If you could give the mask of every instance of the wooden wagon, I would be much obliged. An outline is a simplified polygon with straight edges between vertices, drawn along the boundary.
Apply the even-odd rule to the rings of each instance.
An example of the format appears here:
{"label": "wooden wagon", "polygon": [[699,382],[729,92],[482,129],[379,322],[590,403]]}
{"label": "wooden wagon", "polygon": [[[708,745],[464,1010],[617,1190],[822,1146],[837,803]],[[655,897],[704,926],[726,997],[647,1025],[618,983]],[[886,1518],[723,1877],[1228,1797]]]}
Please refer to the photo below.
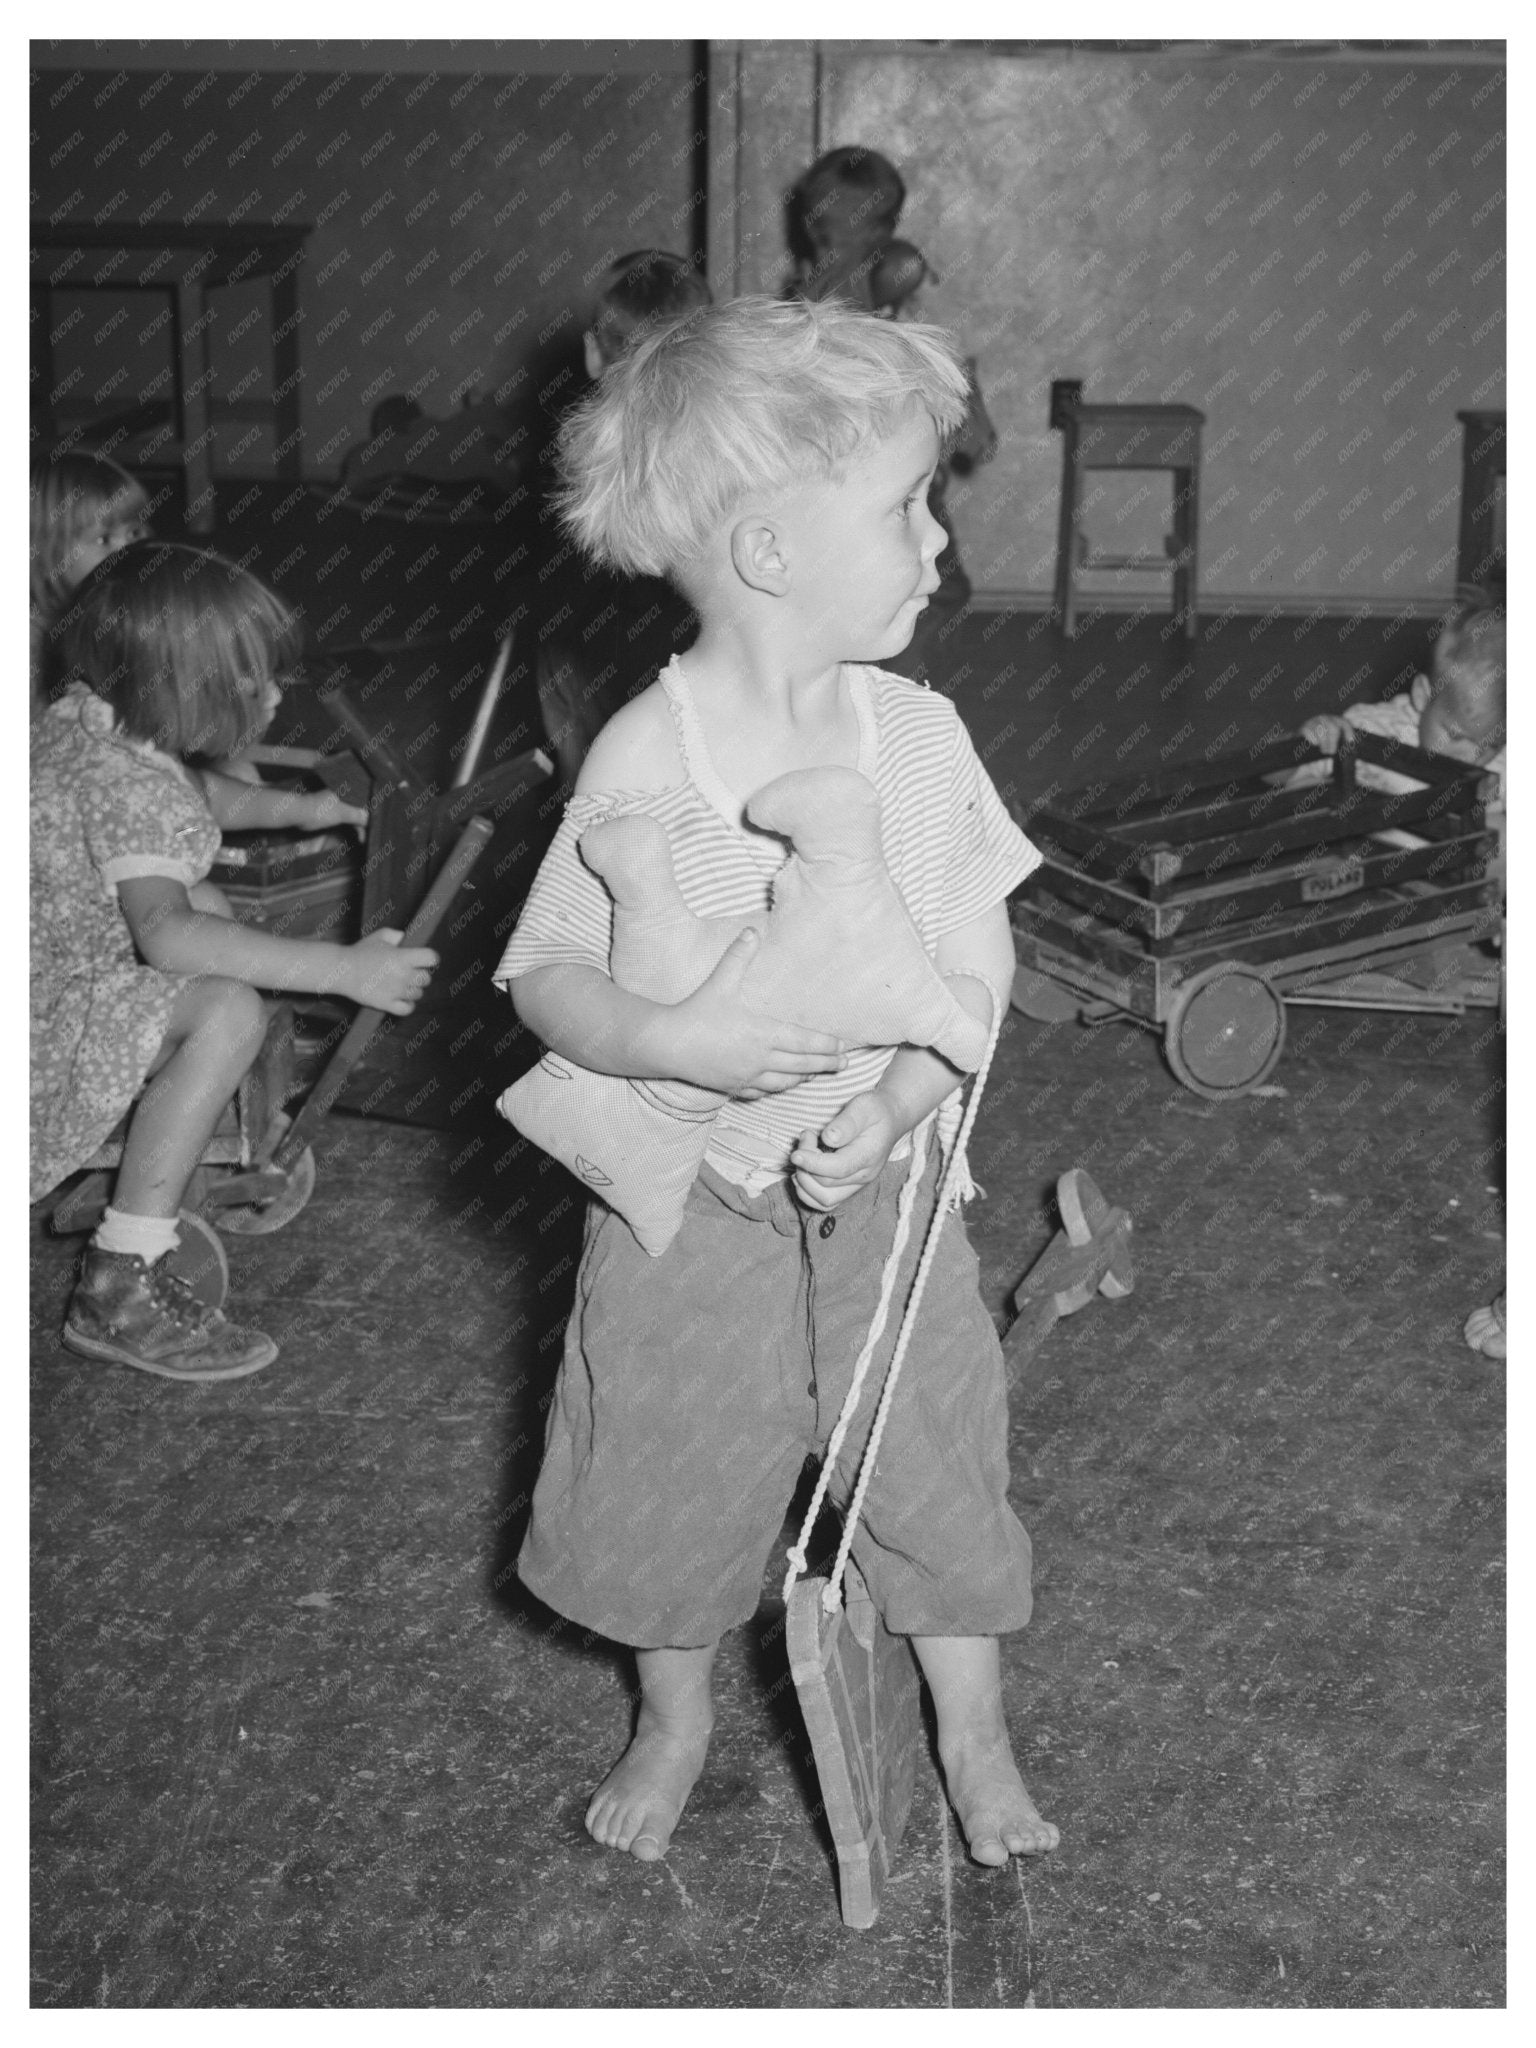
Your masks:
{"label": "wooden wagon", "polygon": [[1452,1012],[1501,1001],[1499,884],[1491,875],[1499,848],[1486,811],[1497,795],[1497,777],[1443,756],[1361,733],[1329,759],[1299,737],[1088,787],[1042,804],[1020,821],[1046,858],[1013,899],[1012,914],[1020,966],[1014,1004],[1034,1016],[1122,1017],[1162,1032],[1169,1065],[1184,1085],[1210,1099],[1225,1100],[1261,1085],[1282,1057],[1288,1003]]}

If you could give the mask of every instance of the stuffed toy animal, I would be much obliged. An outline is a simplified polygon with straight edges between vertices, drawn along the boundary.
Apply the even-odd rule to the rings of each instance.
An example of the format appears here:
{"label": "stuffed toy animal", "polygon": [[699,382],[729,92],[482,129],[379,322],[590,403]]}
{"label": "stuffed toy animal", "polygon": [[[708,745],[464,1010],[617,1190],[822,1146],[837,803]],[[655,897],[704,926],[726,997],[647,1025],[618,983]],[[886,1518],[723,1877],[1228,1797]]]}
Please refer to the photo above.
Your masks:
{"label": "stuffed toy animal", "polygon": [[[760,1012],[835,1035],[848,1046],[930,1046],[963,1072],[975,1072],[985,1053],[989,1031],[966,1013],[935,967],[882,859],[879,797],[867,778],[846,768],[794,770],[764,786],[746,805],[751,822],[790,841],[791,857],[773,880],[771,909],[764,918],[698,918],[676,886],[665,830],[653,818],[630,813],[590,826],[579,842],[582,858],[604,882],[615,902],[609,972],[617,984],[654,1002],[679,1003],[708,978],[728,946],[750,924],[761,936],[741,983],[742,999]],[[674,1238],[724,1096],[677,1080],[637,1081],[592,1072],[554,1054],[549,1054],[502,1096],[498,1107],[520,1131],[563,1163],[624,1217],[645,1249],[658,1256]]]}

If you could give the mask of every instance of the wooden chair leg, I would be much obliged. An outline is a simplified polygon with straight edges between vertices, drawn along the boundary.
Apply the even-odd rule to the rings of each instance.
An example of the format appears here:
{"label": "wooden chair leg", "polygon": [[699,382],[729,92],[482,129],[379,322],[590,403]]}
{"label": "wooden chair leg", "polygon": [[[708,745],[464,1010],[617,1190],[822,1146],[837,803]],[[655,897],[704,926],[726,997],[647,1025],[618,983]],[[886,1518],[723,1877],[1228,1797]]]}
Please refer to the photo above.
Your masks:
{"label": "wooden chair leg", "polygon": [[1198,462],[1186,472],[1182,492],[1184,531],[1181,600],[1186,638],[1198,638],[1199,467]]}
{"label": "wooden chair leg", "polygon": [[1063,475],[1059,526],[1056,583],[1056,610],[1063,637],[1076,637],[1076,599],[1075,582],[1077,543],[1081,506],[1082,473],[1079,464],[1075,429],[1068,427],[1064,442]]}

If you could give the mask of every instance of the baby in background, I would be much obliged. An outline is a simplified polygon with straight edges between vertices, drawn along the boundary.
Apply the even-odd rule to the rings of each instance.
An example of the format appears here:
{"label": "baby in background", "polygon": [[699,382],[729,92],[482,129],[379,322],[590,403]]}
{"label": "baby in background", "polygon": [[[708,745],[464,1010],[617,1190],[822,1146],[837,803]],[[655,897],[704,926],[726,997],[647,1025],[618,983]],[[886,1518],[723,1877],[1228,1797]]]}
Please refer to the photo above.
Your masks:
{"label": "baby in background", "polygon": [[1503,606],[1464,600],[1447,616],[1434,643],[1429,673],[1416,676],[1410,689],[1380,703],[1351,705],[1343,714],[1320,714],[1304,722],[1301,733],[1328,754],[1335,752],[1347,729],[1394,739],[1502,773],[1505,744],[1505,620]]}
{"label": "baby in background", "polygon": [[1327,754],[1333,754],[1348,731],[1361,732],[1389,738],[1492,770],[1500,779],[1500,810],[1503,804],[1506,704],[1505,624],[1503,606],[1464,600],[1447,616],[1435,640],[1428,674],[1418,674],[1409,689],[1379,703],[1359,703],[1340,714],[1320,714],[1304,722],[1301,734]]}
{"label": "baby in background", "polygon": [[[1459,601],[1442,625],[1432,651],[1429,673],[1416,676],[1409,690],[1383,702],[1352,705],[1341,715],[1321,714],[1305,722],[1301,734],[1327,754],[1334,754],[1347,731],[1365,732],[1401,741],[1486,769],[1498,777],[1498,796],[1487,807],[1488,826],[1498,833],[1498,851],[1489,873],[1503,887],[1505,871],[1506,634],[1504,608],[1479,598]],[[1463,1331],[1468,1346],[1492,1358],[1506,1357],[1506,1308],[1503,1290],[1492,1303],[1471,1312]],[[1357,771],[1360,782],[1388,788],[1410,787],[1401,776],[1364,762]]]}
{"label": "baby in background", "polygon": [[[1499,780],[1498,796],[1487,808],[1489,826],[1499,834],[1497,873],[1502,881],[1505,798],[1506,700],[1505,618],[1503,606],[1474,599],[1459,601],[1443,623],[1433,646],[1429,672],[1416,675],[1409,689],[1379,703],[1357,703],[1341,714],[1319,714],[1303,723],[1301,734],[1326,754],[1334,754],[1347,732],[1360,732],[1388,738],[1490,770]],[[1413,786],[1392,772],[1366,763],[1358,771],[1360,783],[1390,790]]]}

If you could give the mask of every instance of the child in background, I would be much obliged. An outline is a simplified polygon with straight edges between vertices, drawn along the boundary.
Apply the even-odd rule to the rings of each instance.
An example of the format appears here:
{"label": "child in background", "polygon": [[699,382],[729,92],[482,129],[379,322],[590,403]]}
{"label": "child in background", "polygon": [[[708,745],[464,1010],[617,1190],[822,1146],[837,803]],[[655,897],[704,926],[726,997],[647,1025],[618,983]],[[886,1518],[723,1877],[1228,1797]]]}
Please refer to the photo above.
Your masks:
{"label": "child in background", "polygon": [[140,483],[113,459],[89,450],[61,451],[33,462],[30,483],[30,716],[35,719],[48,703],[49,630],[69,596],[102,559],[148,533],[150,503]]}
{"label": "child in background", "polygon": [[[689,606],[664,579],[645,576],[616,576],[594,564],[581,561],[572,551],[546,582],[548,615],[569,614],[540,638],[536,664],[540,710],[546,740],[566,789],[573,787],[586,751],[611,714],[692,638],[698,624]],[[643,335],[712,301],[707,283],[684,257],[670,252],[649,248],[616,258],[601,278],[583,341],[587,373],[597,383]]]}
{"label": "child in background", "polygon": [[837,296],[870,311],[876,309],[870,279],[894,233],[907,193],[897,168],[878,152],[861,146],[844,146],[825,153],[811,164],[790,190],[786,208],[791,251],[796,267],[791,289],[800,296],[816,300]]}
{"label": "child in background", "polygon": [[185,1188],[221,1113],[256,1056],[266,1028],[260,988],[333,992],[404,1015],[415,1006],[437,956],[426,949],[398,950],[398,933],[375,932],[354,946],[276,937],[235,923],[205,877],[220,845],[220,826],[362,826],[367,815],[334,796],[264,788],[186,765],[250,745],[270,723],[296,642],[295,621],[271,590],[218,556],[184,546],[141,542],[110,557],[81,584],[58,625],[65,692],[33,725],[31,752],[31,1197],[36,1201],[82,1165],[132,1107],[112,1202],[91,1242],[68,1310],[63,1342],[75,1352],[188,1382],[232,1378],[256,1371],[277,1356],[271,1339],[199,1304],[162,1261],[178,1242],[177,1218]]}
{"label": "child in background", "polygon": [[710,288],[690,262],[677,254],[657,249],[644,249],[619,257],[609,267],[598,286],[591,324],[584,333],[584,358],[589,377],[596,382],[640,336],[711,301]]}
{"label": "child in background", "polygon": [[1443,622],[1433,645],[1429,673],[1416,675],[1410,689],[1380,703],[1351,705],[1343,714],[1319,714],[1302,725],[1302,734],[1327,753],[1333,753],[1347,729],[1387,737],[1502,773],[1505,744],[1505,621],[1503,607],[1480,599],[1460,600]]}
{"label": "child in background", "polygon": [[[1506,651],[1504,607],[1479,595],[1459,600],[1441,626],[1432,651],[1429,674],[1417,674],[1409,690],[1380,703],[1351,705],[1342,715],[1320,714],[1303,723],[1302,735],[1331,756],[1349,730],[1379,735],[1489,769],[1498,779],[1498,796],[1487,808],[1488,825],[1498,834],[1498,852],[1489,872],[1503,887],[1505,872]],[[1463,1327],[1467,1346],[1495,1360],[1506,1357],[1506,1299],[1503,1290],[1490,1305],[1474,1309]],[[1372,763],[1361,763],[1356,776],[1363,785],[1390,788],[1412,787],[1405,779]]]}
{"label": "child in background", "polygon": [[[925,507],[942,440],[964,412],[966,374],[938,329],[881,322],[837,302],[744,300],[702,311],[643,342],[615,366],[562,430],[565,517],[584,547],[615,570],[673,576],[702,619],[698,642],[600,732],[498,973],[527,1025],[554,1051],[607,1074],[684,1080],[728,1093],[675,1242],[651,1258],[616,1212],[592,1202],[562,1370],[519,1569],[533,1591],[572,1621],[636,1648],[641,1698],[635,1738],[586,1811],[593,1839],[649,1861],[662,1856],[704,1760],[712,1719],[710,1676],[720,1636],[756,1611],[766,1564],[806,1455],[826,1444],[875,1308],[915,1127],[960,1085],[957,1072],[927,1050],[854,1047],[750,1011],[733,992],[755,939],[749,929],[692,997],[668,1007],[630,995],[608,977],[611,902],[576,850],[581,833],[600,818],[637,812],[664,824],[682,894],[696,915],[763,915],[788,848],[743,823],[746,799],[784,771],[822,764],[858,768],[879,792],[886,861],[932,959],[972,1014],[987,1021],[1005,1010],[1014,961],[1005,899],[1040,858],[1012,823],[948,700],[868,665],[903,649],[935,588],[943,533]],[[1030,1543],[1008,1504],[1007,1417],[1001,1354],[959,1215],[948,1215],[853,1552],[889,1628],[911,1636],[934,1698],[947,1789],[976,1860],[993,1865],[1056,1846],[1018,1776],[1003,1718],[998,1637],[1030,1616]],[[917,1197],[900,1299],[938,1199],[935,1160]],[[858,1417],[833,1488],[847,1500],[874,1399]],[[877,1384],[896,1332],[889,1328],[872,1369]]]}
{"label": "child in background", "polygon": [[[899,173],[883,155],[852,145],[826,152],[806,170],[788,195],[790,245],[798,266],[791,290],[810,299],[838,296],[885,319],[919,318],[919,294],[924,283],[938,281],[919,248],[894,236],[907,191]],[[929,498],[930,511],[951,537],[941,559],[941,588],[923,616],[899,669],[917,679],[940,680],[953,659],[944,653],[953,625],[972,595],[972,586],[956,549],[945,507],[951,472],[964,476],[996,454],[997,434],[981,396],[974,357],[965,359],[968,387],[965,412],[947,441]]]}
{"label": "child in background", "polygon": [[[1489,825],[1499,833],[1499,859],[1494,871],[1502,880],[1506,727],[1505,617],[1503,607],[1480,598],[1460,600],[1442,623],[1432,651],[1429,673],[1416,675],[1410,689],[1380,703],[1357,703],[1341,714],[1320,714],[1304,722],[1301,734],[1327,754],[1333,754],[1348,730],[1379,735],[1488,769],[1499,778],[1499,795],[1488,808]],[[1363,785],[1390,788],[1409,787],[1389,771],[1364,763],[1357,772]]]}

